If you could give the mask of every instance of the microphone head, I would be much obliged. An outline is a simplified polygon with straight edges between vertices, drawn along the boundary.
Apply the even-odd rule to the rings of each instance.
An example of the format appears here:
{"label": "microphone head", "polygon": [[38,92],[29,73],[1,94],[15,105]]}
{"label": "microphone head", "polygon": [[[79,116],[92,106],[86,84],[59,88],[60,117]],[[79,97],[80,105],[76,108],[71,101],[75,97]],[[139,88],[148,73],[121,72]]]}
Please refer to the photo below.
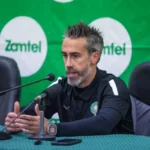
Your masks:
{"label": "microphone head", "polygon": [[53,74],[48,74],[48,75],[45,79],[50,81],[54,81],[55,79],[55,75]]}

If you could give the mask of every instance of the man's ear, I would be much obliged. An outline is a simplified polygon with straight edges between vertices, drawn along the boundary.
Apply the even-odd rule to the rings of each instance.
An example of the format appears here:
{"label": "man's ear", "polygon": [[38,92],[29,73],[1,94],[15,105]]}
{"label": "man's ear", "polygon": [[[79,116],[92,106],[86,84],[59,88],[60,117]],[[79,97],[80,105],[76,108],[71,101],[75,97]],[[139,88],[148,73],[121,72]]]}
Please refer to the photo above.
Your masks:
{"label": "man's ear", "polygon": [[95,52],[91,54],[91,60],[92,64],[97,64],[98,61],[100,57],[100,53],[99,52]]}

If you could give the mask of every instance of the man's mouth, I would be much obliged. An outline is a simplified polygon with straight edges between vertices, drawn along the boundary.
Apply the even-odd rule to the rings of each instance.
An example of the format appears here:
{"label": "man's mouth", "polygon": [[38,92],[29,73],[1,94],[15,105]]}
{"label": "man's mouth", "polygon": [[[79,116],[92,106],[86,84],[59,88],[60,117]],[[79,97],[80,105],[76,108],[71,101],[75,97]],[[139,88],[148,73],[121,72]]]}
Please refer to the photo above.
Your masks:
{"label": "man's mouth", "polygon": [[78,77],[78,73],[76,72],[67,72],[68,79],[69,78],[74,78]]}

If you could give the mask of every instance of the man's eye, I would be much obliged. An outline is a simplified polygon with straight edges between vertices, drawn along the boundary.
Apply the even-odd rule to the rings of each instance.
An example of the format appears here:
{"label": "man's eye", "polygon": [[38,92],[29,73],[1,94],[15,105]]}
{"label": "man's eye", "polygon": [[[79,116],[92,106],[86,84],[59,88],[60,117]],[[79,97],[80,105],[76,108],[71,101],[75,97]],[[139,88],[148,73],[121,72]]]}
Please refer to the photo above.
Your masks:
{"label": "man's eye", "polygon": [[65,54],[63,54],[63,57],[66,58],[68,56]]}
{"label": "man's eye", "polygon": [[73,55],[74,58],[79,58],[79,55]]}

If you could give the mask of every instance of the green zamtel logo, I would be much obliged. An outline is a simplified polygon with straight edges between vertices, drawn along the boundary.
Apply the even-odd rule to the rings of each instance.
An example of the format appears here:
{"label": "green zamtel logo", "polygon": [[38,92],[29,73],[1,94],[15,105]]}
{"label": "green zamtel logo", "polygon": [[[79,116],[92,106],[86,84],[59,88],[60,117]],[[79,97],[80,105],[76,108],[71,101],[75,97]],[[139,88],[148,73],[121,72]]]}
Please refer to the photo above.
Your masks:
{"label": "green zamtel logo", "polygon": [[117,45],[115,47],[115,44],[113,43],[110,45],[108,45],[104,46],[103,53],[105,55],[116,55],[114,54],[119,55],[125,55],[126,53],[126,45],[124,42],[121,46]]}
{"label": "green zamtel logo", "polygon": [[29,41],[26,43],[17,43],[13,42],[10,40],[6,40],[7,44],[5,50],[5,51],[10,52],[10,51],[15,52],[32,52],[36,53],[37,52],[41,52],[41,41],[40,41],[37,43],[32,43]]}

